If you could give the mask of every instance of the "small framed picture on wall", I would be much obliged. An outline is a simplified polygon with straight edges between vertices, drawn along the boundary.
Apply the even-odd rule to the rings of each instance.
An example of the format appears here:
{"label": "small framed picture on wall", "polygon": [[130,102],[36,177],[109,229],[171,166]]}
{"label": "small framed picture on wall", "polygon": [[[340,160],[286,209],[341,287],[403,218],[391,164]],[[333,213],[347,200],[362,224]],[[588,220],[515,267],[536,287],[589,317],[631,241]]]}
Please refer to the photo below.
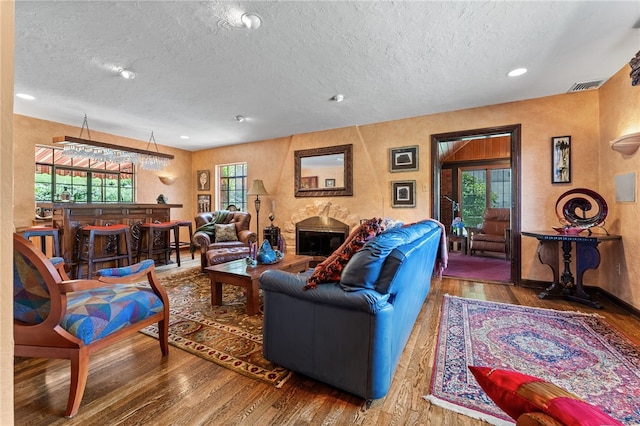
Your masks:
{"label": "small framed picture on wall", "polygon": [[416,180],[409,180],[407,181],[391,181],[392,193],[392,207],[416,207]]}
{"label": "small framed picture on wall", "polygon": [[393,172],[414,171],[418,171],[418,147],[416,144],[415,146],[411,146],[395,148],[390,148],[390,171]]}
{"label": "small framed picture on wall", "polygon": [[211,195],[209,194],[199,194],[197,199],[198,209],[198,213],[208,212],[212,211],[211,208]]}
{"label": "small framed picture on wall", "polygon": [[202,191],[209,191],[210,189],[210,171],[208,170],[198,170],[197,173],[197,190]]}
{"label": "small framed picture on wall", "polygon": [[562,136],[560,137],[552,137],[552,183],[571,183],[571,136]]}

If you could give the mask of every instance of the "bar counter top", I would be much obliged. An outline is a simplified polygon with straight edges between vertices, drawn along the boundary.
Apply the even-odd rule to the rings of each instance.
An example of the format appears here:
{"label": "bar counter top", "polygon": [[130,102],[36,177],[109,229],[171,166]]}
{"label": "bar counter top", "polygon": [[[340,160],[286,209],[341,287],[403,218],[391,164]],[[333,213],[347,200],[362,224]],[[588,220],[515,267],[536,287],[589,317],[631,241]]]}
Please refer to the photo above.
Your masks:
{"label": "bar counter top", "polygon": [[54,203],[38,203],[38,207],[52,210],[52,225],[59,230],[62,256],[69,267],[76,269],[78,251],[85,248],[77,246],[80,240],[78,232],[80,228],[86,225],[104,226],[112,224],[126,224],[131,228],[132,244],[131,250],[136,254],[139,242],[140,228],[141,223],[164,222],[171,220],[171,208],[182,208],[183,204],[139,203],[94,203],[56,202]]}
{"label": "bar counter top", "polygon": [[183,204],[171,204],[149,203],[89,203],[73,202],[68,202],[40,203],[37,203],[39,207],[68,208],[80,208],[84,209],[107,208],[133,208],[131,207],[140,208],[182,208]]}

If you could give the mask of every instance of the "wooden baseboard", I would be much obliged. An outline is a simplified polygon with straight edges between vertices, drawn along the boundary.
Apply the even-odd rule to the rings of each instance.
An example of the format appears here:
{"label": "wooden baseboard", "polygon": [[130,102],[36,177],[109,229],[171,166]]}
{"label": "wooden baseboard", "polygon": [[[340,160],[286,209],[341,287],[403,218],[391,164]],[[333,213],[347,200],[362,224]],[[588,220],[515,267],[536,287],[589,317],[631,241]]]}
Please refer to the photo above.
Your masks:
{"label": "wooden baseboard", "polygon": [[[585,290],[594,295],[604,297],[610,302],[626,310],[631,314],[639,318],[640,318],[640,310],[614,295],[599,287],[584,285]],[[520,283],[520,287],[543,290],[550,286],[551,283],[537,280],[522,279]]]}

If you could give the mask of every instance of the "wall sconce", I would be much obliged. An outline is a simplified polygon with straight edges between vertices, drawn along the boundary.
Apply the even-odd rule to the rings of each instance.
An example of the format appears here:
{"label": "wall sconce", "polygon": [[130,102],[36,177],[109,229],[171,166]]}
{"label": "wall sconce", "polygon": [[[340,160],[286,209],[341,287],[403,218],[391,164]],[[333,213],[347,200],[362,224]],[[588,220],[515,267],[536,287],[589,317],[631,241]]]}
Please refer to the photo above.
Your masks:
{"label": "wall sconce", "polygon": [[635,153],[640,145],[640,132],[635,133],[622,136],[610,142],[611,149],[620,153],[624,155],[631,155]]}
{"label": "wall sconce", "polygon": [[159,176],[159,180],[164,184],[167,185],[171,185],[176,182],[174,181],[176,180],[175,177],[167,176]]}

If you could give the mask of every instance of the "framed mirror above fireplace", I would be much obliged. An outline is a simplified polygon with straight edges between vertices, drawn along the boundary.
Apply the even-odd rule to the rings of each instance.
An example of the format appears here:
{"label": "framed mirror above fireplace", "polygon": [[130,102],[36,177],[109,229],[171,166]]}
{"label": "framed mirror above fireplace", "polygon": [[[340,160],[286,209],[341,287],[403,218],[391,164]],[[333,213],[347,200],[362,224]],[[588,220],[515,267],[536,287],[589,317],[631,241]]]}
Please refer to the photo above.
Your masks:
{"label": "framed mirror above fireplace", "polygon": [[304,150],[298,150],[294,152],[295,160],[295,197],[353,196],[352,162],[353,150],[351,144],[343,145]]}

